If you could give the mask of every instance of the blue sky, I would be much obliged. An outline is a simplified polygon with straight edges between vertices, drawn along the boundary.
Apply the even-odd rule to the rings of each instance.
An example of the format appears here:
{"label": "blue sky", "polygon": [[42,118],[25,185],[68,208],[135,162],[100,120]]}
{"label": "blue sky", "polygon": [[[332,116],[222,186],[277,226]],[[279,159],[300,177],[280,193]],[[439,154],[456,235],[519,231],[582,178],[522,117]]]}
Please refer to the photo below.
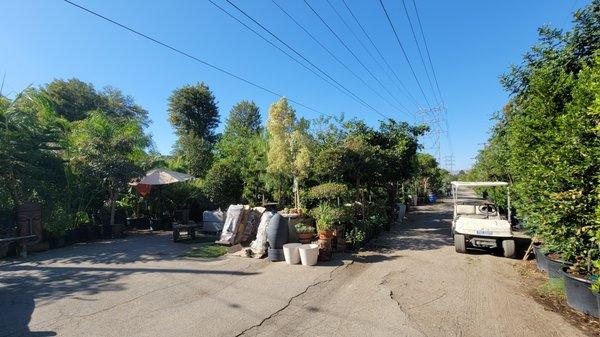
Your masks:
{"label": "blue sky", "polygon": [[[134,97],[137,102],[149,111],[152,123],[148,129],[161,153],[168,153],[176,138],[167,120],[167,100],[173,89],[183,85],[203,81],[208,84],[216,96],[223,122],[233,104],[242,99],[252,99],[260,106],[264,119],[270,104],[278,98],[143,39],[58,0],[2,0],[0,4],[0,74],[7,74],[3,94],[14,94],[29,85],[42,85],[54,79],[76,77],[100,88],[111,85]],[[521,56],[536,40],[538,27],[544,24],[566,29],[570,27],[572,11],[588,3],[582,0],[446,1],[416,0],[430,52],[447,111],[455,168],[469,168],[477,151],[487,139],[491,115],[500,109],[508,97],[499,85],[498,78],[511,64],[520,62]],[[206,1],[123,1],[73,0],[82,5],[205,60],[328,114],[344,113],[347,118],[357,117],[374,126],[380,117],[303,68]],[[413,117],[394,108],[369,89],[316,44],[269,0],[254,1],[236,0],[234,2],[362,99],[387,116],[414,123]],[[377,0],[366,1],[346,0],[374,41],[414,97],[424,106],[424,101]],[[395,102],[336,39],[302,1],[276,0],[359,76],[389,101]],[[398,90],[393,76],[378,66],[363,49],[325,1],[310,0],[311,4],[383,85],[413,114],[418,107]],[[401,1],[385,0],[385,4],[423,88],[432,102],[433,98]],[[340,0],[329,0],[360,37],[364,38]],[[298,114],[308,118],[318,117],[315,112],[296,106]],[[450,153],[448,141],[443,138],[442,147],[444,156]],[[224,0],[214,1],[240,17]],[[406,0],[412,15],[412,0]]]}

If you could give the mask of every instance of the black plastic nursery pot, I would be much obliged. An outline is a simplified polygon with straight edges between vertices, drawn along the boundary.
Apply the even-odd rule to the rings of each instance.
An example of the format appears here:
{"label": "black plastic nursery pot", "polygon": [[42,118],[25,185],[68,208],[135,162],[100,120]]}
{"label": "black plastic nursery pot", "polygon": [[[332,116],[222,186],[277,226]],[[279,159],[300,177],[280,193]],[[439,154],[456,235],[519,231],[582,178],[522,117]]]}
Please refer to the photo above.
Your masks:
{"label": "black plastic nursery pot", "polygon": [[549,277],[552,278],[559,278],[563,277],[562,275],[562,271],[563,267],[567,267],[572,265],[572,263],[566,261],[553,259],[544,254],[545,256],[547,268],[547,272]]}
{"label": "black plastic nursery pot", "polygon": [[567,271],[569,267],[565,267],[561,270],[565,283],[565,289],[567,301],[567,304],[574,309],[596,317],[600,317],[600,301],[597,295],[593,293],[591,289],[590,289],[592,282],[584,278],[571,274]]}
{"label": "black plastic nursery pot", "polygon": [[546,272],[548,272],[548,258],[542,251],[542,246],[539,244],[534,244],[533,249],[536,260],[538,270]]}

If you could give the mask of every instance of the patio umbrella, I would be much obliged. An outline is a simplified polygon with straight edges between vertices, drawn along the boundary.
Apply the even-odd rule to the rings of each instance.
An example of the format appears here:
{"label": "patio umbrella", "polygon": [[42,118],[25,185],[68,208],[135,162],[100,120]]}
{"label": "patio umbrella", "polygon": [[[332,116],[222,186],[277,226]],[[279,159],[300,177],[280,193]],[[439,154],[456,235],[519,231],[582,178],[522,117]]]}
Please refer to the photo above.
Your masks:
{"label": "patio umbrella", "polygon": [[148,185],[164,185],[169,184],[186,181],[194,178],[193,176],[183,173],[169,170],[165,169],[154,169],[147,172],[145,176],[137,184]]}
{"label": "patio umbrella", "polygon": [[160,212],[162,216],[163,205],[162,200],[162,185],[172,184],[175,183],[182,182],[193,179],[194,177],[190,175],[183,173],[160,168],[156,169],[153,169],[147,172],[145,176],[138,182],[135,187],[142,196],[145,196],[149,191],[152,186],[159,186],[159,200]]}

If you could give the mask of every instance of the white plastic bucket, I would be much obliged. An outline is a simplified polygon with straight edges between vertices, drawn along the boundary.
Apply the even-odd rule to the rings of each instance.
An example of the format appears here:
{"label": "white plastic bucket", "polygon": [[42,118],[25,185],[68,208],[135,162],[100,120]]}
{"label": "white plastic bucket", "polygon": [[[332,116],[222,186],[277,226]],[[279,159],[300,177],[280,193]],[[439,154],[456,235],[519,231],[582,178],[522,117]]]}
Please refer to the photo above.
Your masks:
{"label": "white plastic bucket", "polygon": [[311,266],[316,265],[318,257],[319,251],[319,246],[316,244],[304,244],[298,247],[298,249],[302,265],[307,266]]}
{"label": "white plastic bucket", "polygon": [[303,244],[297,243],[287,243],[289,244],[284,244],[283,247],[284,257],[287,264],[296,264],[300,263],[299,247]]}

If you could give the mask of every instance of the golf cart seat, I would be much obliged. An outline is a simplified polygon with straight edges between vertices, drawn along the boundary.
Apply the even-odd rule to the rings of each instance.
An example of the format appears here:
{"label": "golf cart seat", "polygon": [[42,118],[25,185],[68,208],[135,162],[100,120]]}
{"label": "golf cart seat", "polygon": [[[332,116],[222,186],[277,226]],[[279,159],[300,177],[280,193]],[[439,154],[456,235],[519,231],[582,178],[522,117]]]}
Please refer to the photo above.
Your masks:
{"label": "golf cart seat", "polygon": [[476,214],[476,206],[474,205],[460,204],[456,206],[456,210],[457,214],[462,215],[472,215]]}

